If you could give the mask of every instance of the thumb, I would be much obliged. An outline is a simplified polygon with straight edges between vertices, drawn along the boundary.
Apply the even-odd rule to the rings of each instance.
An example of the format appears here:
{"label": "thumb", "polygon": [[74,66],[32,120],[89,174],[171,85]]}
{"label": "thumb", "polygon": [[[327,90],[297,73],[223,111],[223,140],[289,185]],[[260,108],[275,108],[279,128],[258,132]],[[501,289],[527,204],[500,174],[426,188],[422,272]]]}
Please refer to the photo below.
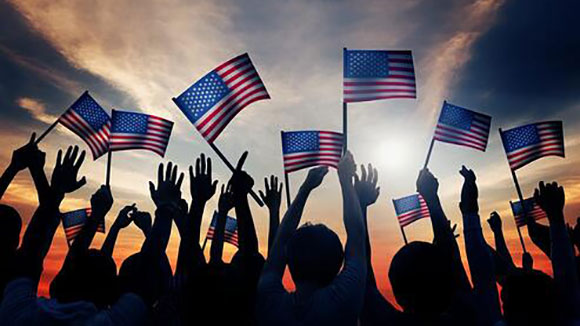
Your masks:
{"label": "thumb", "polygon": [[78,181],[76,182],[74,186],[73,185],[74,190],[77,190],[86,184],[86,179],[87,178],[83,177]]}
{"label": "thumb", "polygon": [[155,187],[153,183],[154,182],[149,181],[149,189],[152,196],[153,196],[156,191]]}

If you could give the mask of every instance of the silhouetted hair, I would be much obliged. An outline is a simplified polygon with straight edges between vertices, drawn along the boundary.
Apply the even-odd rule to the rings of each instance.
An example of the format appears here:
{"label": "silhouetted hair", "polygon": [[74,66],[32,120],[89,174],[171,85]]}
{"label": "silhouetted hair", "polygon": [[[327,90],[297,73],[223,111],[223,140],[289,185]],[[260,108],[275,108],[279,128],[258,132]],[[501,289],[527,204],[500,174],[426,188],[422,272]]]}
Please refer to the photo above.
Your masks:
{"label": "silhouetted hair", "polygon": [[116,265],[113,259],[109,256],[96,249],[90,249],[73,257],[66,263],[50,285],[50,293],[52,297],[63,303],[79,301],[88,301],[93,303],[100,309],[105,308],[113,303],[118,296],[118,285],[117,280]]}
{"label": "silhouetted hair", "polygon": [[151,304],[170,288],[172,279],[172,271],[167,256],[163,255],[157,263],[152,262],[139,252],[128,257],[122,264],[119,273],[120,292],[132,292],[141,296],[147,303]]}
{"label": "silhouetted hair", "polygon": [[501,292],[501,298],[503,303],[504,317],[506,321],[510,326],[515,325],[553,325],[557,324],[554,304],[556,301],[554,283],[552,278],[542,272],[534,270],[530,271],[519,270],[519,272],[508,275]]}
{"label": "silhouetted hair", "polygon": [[331,230],[323,224],[319,224],[313,225],[308,223],[297,229],[287,244],[286,249],[289,269],[294,282],[306,281],[318,283],[321,286],[325,286],[332,282],[338,273],[343,263],[344,253],[342,245],[336,233]]}
{"label": "silhouetted hair", "polygon": [[448,261],[439,248],[430,243],[415,241],[404,246],[394,256],[389,269],[389,277],[396,300],[403,308],[405,312],[426,315],[437,315],[448,309],[455,291],[455,284],[450,264],[444,262]]}
{"label": "silhouetted hair", "polygon": [[0,221],[1,225],[0,230],[0,250],[6,253],[15,252],[18,247],[19,243],[20,235],[22,224],[21,218],[19,214],[13,207],[6,205],[0,204]]}

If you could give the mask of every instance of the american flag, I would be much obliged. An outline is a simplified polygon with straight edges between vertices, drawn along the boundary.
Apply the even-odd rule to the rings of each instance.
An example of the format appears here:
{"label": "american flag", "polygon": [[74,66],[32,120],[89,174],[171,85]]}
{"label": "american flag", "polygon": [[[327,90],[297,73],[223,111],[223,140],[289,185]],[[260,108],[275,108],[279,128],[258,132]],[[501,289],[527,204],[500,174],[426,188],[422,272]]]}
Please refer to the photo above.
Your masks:
{"label": "american flag", "polygon": [[337,168],[340,159],[342,155],[343,145],[343,134],[330,131],[292,131],[292,132],[282,132],[282,147],[285,173],[293,172],[304,168],[323,165]]}
{"label": "american flag", "polygon": [[491,120],[490,116],[472,111],[446,102],[444,102],[436,128],[434,136],[435,140],[469,147],[483,151],[485,151],[488,142]]}
{"label": "american flag", "polygon": [[511,202],[510,203],[517,227],[520,227],[526,225],[526,221],[524,215],[524,208],[525,208],[527,215],[534,220],[542,219],[547,217],[546,213],[535,203],[534,198],[524,199],[524,204],[522,208],[521,201]]}
{"label": "american flag", "polygon": [[407,98],[416,98],[416,85],[412,54],[411,51],[360,50],[345,50],[343,57],[344,62],[343,99],[344,102],[358,102],[384,99]]}
{"label": "american flag", "polygon": [[[224,241],[229,243],[237,247],[238,245],[238,235],[237,220],[231,217],[227,216],[226,218],[226,222],[224,234]],[[208,230],[206,238],[209,240],[213,240],[218,217],[218,213],[214,211],[214,214]]]}
{"label": "american flag", "polygon": [[163,157],[167,147],[173,126],[173,122],[159,117],[140,113],[113,110],[112,117],[112,123],[110,141],[110,145],[111,151],[116,151],[134,149],[143,149],[152,151]]}
{"label": "american flag", "polygon": [[216,139],[231,120],[243,109],[250,104],[257,101],[270,98],[270,97],[247,52],[222,64],[196,82],[174,100],[176,104],[207,141],[211,143]]}
{"label": "american flag", "polygon": [[107,152],[109,144],[110,117],[98,103],[90,96],[88,92],[84,92],[69,108],[59,119],[58,121],[63,125],[83,139],[89,147],[95,160]]}
{"label": "american flag", "polygon": [[407,196],[397,199],[393,199],[393,202],[395,209],[396,214],[401,227],[404,227],[412,223],[417,220],[424,218],[429,218],[430,216],[428,208],[424,200],[421,195],[417,194]]}
{"label": "american flag", "polygon": [[513,170],[520,168],[544,156],[556,156],[565,157],[562,121],[550,121],[548,122],[541,122],[518,127],[501,132],[501,136],[510,167]]}
{"label": "american flag", "polygon": [[[69,245],[71,245],[74,240],[80,232],[82,228],[91,214],[91,208],[86,208],[64,213],[62,215],[62,220],[66,238]],[[105,229],[104,220],[99,223],[97,228],[97,232],[105,233]]]}

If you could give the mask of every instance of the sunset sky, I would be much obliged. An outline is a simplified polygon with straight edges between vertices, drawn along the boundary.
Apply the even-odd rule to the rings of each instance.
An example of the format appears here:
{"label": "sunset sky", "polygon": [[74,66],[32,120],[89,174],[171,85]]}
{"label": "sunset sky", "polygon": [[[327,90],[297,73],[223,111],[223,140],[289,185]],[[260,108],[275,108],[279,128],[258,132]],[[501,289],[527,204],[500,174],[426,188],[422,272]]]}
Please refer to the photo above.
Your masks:
{"label": "sunset sky", "polygon": [[[478,177],[482,222],[495,209],[502,215],[508,244],[516,262],[521,262],[521,249],[508,203],[517,197],[497,130],[543,120],[563,120],[567,158],[544,158],[517,171],[525,197],[530,195],[539,180],[556,180],[566,186],[566,219],[574,222],[580,210],[580,100],[580,41],[579,2],[530,0],[429,1],[425,0],[316,1],[202,0],[134,1],[0,0],[0,166],[8,166],[12,150],[25,142],[32,131],[43,132],[85,89],[107,109],[147,112],[176,122],[165,159],[146,151],[117,152],[113,155],[112,188],[116,203],[105,221],[108,229],[122,206],[134,203],[142,210],[154,211],[146,183],[153,179],[158,162],[175,161],[184,171],[202,151],[213,157],[217,179],[225,183],[230,174],[205,141],[170,100],[217,65],[241,53],[248,52],[272,98],[248,106],[229,125],[215,143],[234,162],[246,148],[250,153],[245,166],[261,189],[263,176],[274,174],[283,177],[280,138],[280,130],[316,129],[341,131],[342,123],[342,48],[413,50],[418,91],[418,100],[389,100],[349,105],[349,146],[359,163],[373,162],[379,170],[381,195],[369,212],[374,267],[382,291],[391,295],[387,274],[390,259],[403,243],[391,200],[415,192],[415,179],[423,163],[443,99],[492,116],[492,129],[486,153],[442,143],[436,143],[429,167],[439,179],[441,198],[447,215],[463,233],[458,205],[462,177],[457,173],[463,164],[474,169]],[[345,240],[337,177],[333,170],[309,200],[302,220],[326,223]],[[87,159],[81,171],[89,184],[66,198],[61,211],[88,207],[90,195],[105,181],[105,157],[95,161]],[[38,202],[29,174],[24,171],[11,185],[2,202],[16,207],[27,223]],[[59,126],[39,145],[47,154],[47,174],[53,169],[57,149],[73,144],[89,149],[75,134]],[[60,227],[47,259],[40,293],[45,295],[48,282],[59,269],[68,246]],[[118,263],[140,248],[143,238],[134,224],[121,232],[114,255]],[[262,251],[266,253],[268,221],[267,210],[251,204]],[[420,220],[405,229],[410,240],[432,240],[431,221]],[[551,274],[547,258],[537,251],[522,228],[528,246],[538,266]],[[175,229],[167,252],[175,264],[179,239]],[[293,195],[305,176],[305,170],[290,175]],[[215,195],[206,211],[202,230],[206,230],[217,199]],[[483,222],[484,235],[493,243],[487,223]],[[100,247],[105,235],[98,234],[94,244]],[[185,181],[184,197],[189,200],[189,182]],[[228,257],[235,250],[227,244]],[[463,249],[463,235],[458,240]]]}

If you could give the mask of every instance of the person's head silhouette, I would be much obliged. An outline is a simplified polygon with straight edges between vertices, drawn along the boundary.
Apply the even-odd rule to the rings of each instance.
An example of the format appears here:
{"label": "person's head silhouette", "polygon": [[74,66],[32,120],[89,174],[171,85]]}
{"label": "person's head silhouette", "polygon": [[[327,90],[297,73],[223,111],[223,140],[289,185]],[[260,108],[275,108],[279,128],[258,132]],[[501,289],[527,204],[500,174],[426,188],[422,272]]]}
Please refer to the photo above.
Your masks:
{"label": "person's head silhouette", "polygon": [[172,277],[172,270],[166,255],[162,255],[160,260],[154,263],[148,259],[140,252],[129,256],[122,264],[119,273],[120,292],[131,292],[140,295],[148,304],[152,304],[164,293],[168,290],[171,285]]}
{"label": "person's head silhouette", "polygon": [[519,270],[517,273],[513,273],[507,276],[501,292],[501,298],[503,303],[504,317],[506,321],[510,326],[517,325],[554,325],[556,322],[556,310],[553,303],[556,302],[555,291],[552,278],[542,272],[534,270],[530,271]]}
{"label": "person's head silhouette", "polygon": [[51,298],[52,297],[63,303],[79,301],[88,301],[93,303],[99,308],[105,308],[114,302],[118,294],[116,265],[113,259],[109,255],[103,254],[100,250],[90,249],[73,256],[63,267],[51,284],[50,289]]}
{"label": "person's head silhouette", "polygon": [[404,246],[394,256],[389,269],[389,277],[396,300],[401,305],[405,312],[425,316],[442,314],[449,306],[456,289],[452,271],[446,257],[442,254],[441,250],[431,243],[415,241]]}
{"label": "person's head silhouette", "polygon": [[13,208],[11,206],[0,204],[0,219],[1,223],[0,232],[0,255],[6,257],[14,254],[18,248],[20,235],[22,224],[21,218],[17,211]]}
{"label": "person's head silhouette", "polygon": [[311,224],[307,223],[297,229],[289,241],[286,246],[286,251],[290,273],[298,288],[303,284],[310,284],[321,287],[328,285],[337,275],[343,263],[344,253],[342,245],[336,233],[331,230],[323,224]]}

